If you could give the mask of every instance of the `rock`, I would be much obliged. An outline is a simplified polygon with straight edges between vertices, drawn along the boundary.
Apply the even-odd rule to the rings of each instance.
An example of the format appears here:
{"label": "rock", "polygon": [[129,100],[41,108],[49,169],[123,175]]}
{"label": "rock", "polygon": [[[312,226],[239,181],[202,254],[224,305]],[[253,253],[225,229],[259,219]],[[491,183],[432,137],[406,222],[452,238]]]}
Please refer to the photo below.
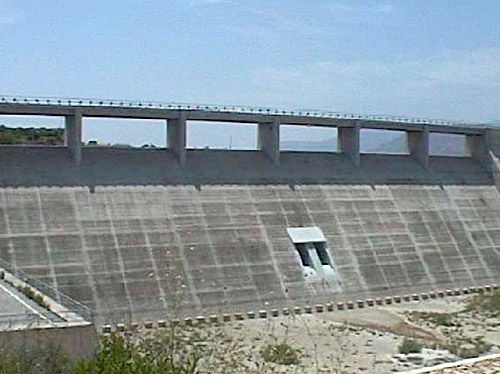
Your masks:
{"label": "rock", "polygon": [[424,360],[423,356],[419,354],[410,354],[407,356],[407,360],[410,362],[415,363],[422,363]]}

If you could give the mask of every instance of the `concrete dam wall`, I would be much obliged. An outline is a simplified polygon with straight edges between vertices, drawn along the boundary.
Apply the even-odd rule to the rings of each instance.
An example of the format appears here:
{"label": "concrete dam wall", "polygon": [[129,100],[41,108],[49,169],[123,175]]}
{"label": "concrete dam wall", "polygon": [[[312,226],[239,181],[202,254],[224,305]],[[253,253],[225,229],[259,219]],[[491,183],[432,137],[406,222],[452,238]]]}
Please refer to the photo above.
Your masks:
{"label": "concrete dam wall", "polygon": [[[428,169],[406,156],[362,155],[358,168],[337,154],[282,153],[279,169],[256,152],[212,151],[188,151],[187,164],[181,167],[166,150],[143,150],[83,149],[82,165],[72,166],[65,148],[0,147],[0,257],[74,298],[95,308],[103,321],[121,322],[167,317],[177,312],[196,315],[225,311],[242,311],[417,292],[497,283],[500,278],[500,194],[491,175],[471,158],[430,157]],[[306,228],[294,235],[289,229]]]}

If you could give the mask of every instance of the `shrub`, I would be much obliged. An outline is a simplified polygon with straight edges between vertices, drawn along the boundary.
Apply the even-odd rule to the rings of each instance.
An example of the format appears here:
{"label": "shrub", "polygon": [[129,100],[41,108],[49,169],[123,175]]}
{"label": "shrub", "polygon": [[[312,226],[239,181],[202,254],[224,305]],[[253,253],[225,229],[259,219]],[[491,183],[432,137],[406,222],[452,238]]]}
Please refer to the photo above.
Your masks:
{"label": "shrub", "polygon": [[58,347],[50,344],[40,346],[20,348],[16,349],[12,352],[0,351],[0,374],[68,374],[71,370],[71,366],[66,354]]}
{"label": "shrub", "polygon": [[30,144],[53,145],[60,145],[64,144],[64,129],[58,128],[59,129],[37,128],[17,128],[0,125],[0,144]]}
{"label": "shrub", "polygon": [[183,326],[171,324],[168,328],[144,334],[134,335],[115,333],[101,338],[97,356],[89,361],[79,363],[72,374],[208,374],[241,372],[248,373],[242,352],[242,345],[232,339],[221,329],[210,330],[202,326]]}
{"label": "shrub", "polygon": [[449,313],[444,313],[428,312],[425,317],[422,317],[425,319],[434,324],[448,327],[453,326],[453,315]]}
{"label": "shrub", "polygon": [[0,131],[0,144],[20,144],[21,142],[21,140],[17,138],[17,137],[10,133],[7,133]]}
{"label": "shrub", "polygon": [[403,342],[402,343],[399,347],[398,349],[400,353],[405,354],[414,353],[418,353],[422,352],[423,344],[416,340],[408,338],[404,338]]}
{"label": "shrub", "polygon": [[300,362],[300,350],[295,348],[284,342],[280,343],[274,344],[268,344],[262,347],[260,352],[264,360],[268,362],[286,365],[299,364]]}
{"label": "shrub", "polygon": [[423,320],[436,325],[441,326],[450,327],[455,326],[454,320],[455,314],[453,313],[447,313],[427,312],[414,311],[406,313],[412,320]]}
{"label": "shrub", "polygon": [[199,362],[204,351],[190,342],[191,350],[183,342],[183,337],[179,336],[174,337],[166,335],[162,336],[147,337],[140,339],[133,339],[117,334],[113,334],[102,338],[98,353],[95,360],[79,363],[75,370],[75,374],[119,374],[123,373],[146,374],[164,373],[169,374],[193,374],[197,372]]}
{"label": "shrub", "polygon": [[470,299],[467,305],[467,311],[474,311],[485,312],[494,317],[500,317],[500,292],[498,290],[491,294],[479,294]]}
{"label": "shrub", "polygon": [[451,353],[457,356],[465,359],[478,357],[487,353],[491,349],[492,345],[484,341],[481,336],[474,339],[459,339],[450,344],[441,347],[447,350]]}

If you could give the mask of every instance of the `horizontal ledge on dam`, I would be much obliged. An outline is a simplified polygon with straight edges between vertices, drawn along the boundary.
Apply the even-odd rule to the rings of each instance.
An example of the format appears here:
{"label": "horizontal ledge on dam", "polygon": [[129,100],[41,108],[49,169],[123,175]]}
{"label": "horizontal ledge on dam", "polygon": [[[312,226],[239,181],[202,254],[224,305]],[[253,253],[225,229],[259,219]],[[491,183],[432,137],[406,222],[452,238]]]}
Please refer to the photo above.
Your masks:
{"label": "horizontal ledge on dam", "polygon": [[404,303],[415,303],[435,298],[435,294],[441,297],[452,297],[468,295],[473,293],[492,292],[499,289],[500,285],[496,284],[461,289],[430,291],[419,294],[414,294],[401,296],[397,295],[384,297],[386,298],[367,299],[352,301],[340,301],[335,303],[315,304],[314,307],[309,305],[269,309],[260,309],[256,311],[225,313],[219,314],[188,316],[183,318],[165,319],[154,321],[150,320],[138,322],[103,324],[101,327],[101,333],[108,334],[115,332],[136,331],[142,329],[161,329],[169,327],[169,325],[178,325],[183,324],[187,326],[210,324],[228,323],[246,320],[263,319],[271,319],[277,317],[291,317],[306,314],[322,314],[326,312],[344,312],[349,313],[351,310],[369,308],[375,308],[381,306],[390,306],[395,303],[399,304]]}
{"label": "horizontal ledge on dam", "polygon": [[64,147],[30,147],[0,146],[0,156],[2,167],[0,171],[0,186],[9,187],[52,186],[87,186],[92,189],[96,186],[196,185],[200,189],[202,185],[219,184],[223,185],[276,184],[330,184],[358,183],[375,185],[380,184],[463,184],[492,185],[492,176],[473,157],[452,157],[430,156],[427,168],[413,157],[406,155],[361,154],[358,168],[348,157],[337,153],[281,152],[279,166],[272,163],[264,153],[255,151],[187,150],[185,163],[181,166],[175,156],[164,150],[153,150],[82,148],[81,165],[74,165]]}

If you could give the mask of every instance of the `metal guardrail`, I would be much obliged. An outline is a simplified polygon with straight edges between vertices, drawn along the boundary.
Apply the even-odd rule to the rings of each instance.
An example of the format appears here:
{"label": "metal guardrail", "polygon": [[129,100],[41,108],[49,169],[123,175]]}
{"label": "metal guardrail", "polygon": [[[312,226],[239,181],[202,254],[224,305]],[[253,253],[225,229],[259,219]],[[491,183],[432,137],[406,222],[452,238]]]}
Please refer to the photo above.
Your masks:
{"label": "metal guardrail", "polygon": [[3,96],[0,99],[0,104],[40,105],[47,106],[76,106],[127,108],[186,110],[214,112],[219,112],[243,114],[258,114],[282,116],[297,116],[319,118],[346,119],[353,119],[386,122],[406,123],[417,124],[427,124],[447,126],[477,127],[484,128],[497,127],[492,125],[462,121],[455,121],[434,119],[416,118],[409,118],[397,116],[381,115],[367,115],[308,109],[295,110],[275,108],[231,105],[169,103],[157,101],[110,100],[83,98],[36,97],[25,97]]}
{"label": "metal guardrail", "polygon": [[0,270],[2,269],[10,273],[17,278],[33,287],[45,295],[62,305],[71,313],[75,313],[84,319],[89,322],[93,322],[95,315],[94,311],[88,307],[55,289],[44,283],[30,276],[20,269],[14,268],[11,264],[0,258]]}

